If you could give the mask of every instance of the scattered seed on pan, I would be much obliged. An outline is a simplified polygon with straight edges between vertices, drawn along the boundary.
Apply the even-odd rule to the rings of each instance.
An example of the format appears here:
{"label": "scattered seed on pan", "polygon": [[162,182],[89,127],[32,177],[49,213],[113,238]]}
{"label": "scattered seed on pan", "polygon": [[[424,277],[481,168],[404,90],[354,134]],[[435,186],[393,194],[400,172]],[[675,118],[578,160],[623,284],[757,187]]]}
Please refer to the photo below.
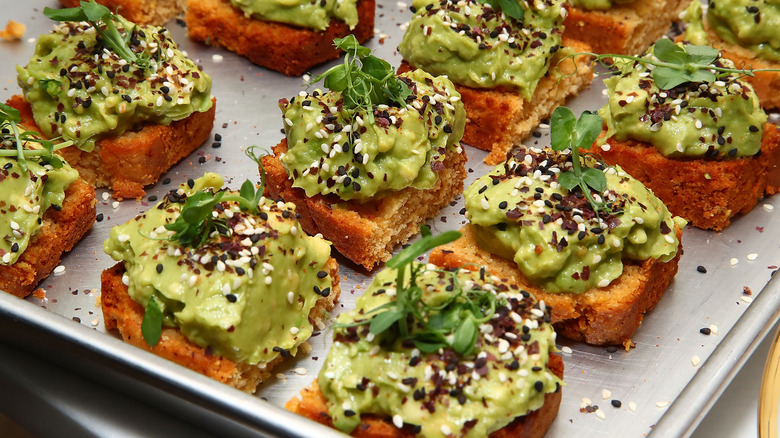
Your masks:
{"label": "scattered seed on pan", "polygon": [[171,179],[167,177],[163,179],[163,184],[166,185],[171,183]]}
{"label": "scattered seed on pan", "polygon": [[671,403],[668,401],[658,401],[657,403],[656,401],[656,406],[660,408],[668,407],[667,406]]}
{"label": "scattered seed on pan", "polygon": [[774,208],[774,206],[770,204],[763,204],[762,206],[765,211],[772,211]]}
{"label": "scattered seed on pan", "polygon": [[628,404],[629,410],[633,411],[631,412],[636,412],[637,406],[635,402],[629,402]]}
{"label": "scattered seed on pan", "polygon": [[698,272],[703,273],[707,273],[707,271],[706,267],[700,265],[696,268]]}
{"label": "scattered seed on pan", "polygon": [[561,352],[565,354],[573,354],[573,350],[569,347],[568,346],[564,346],[561,348]]}
{"label": "scattered seed on pan", "polygon": [[746,257],[748,261],[754,261],[757,259],[758,255],[757,253],[752,253],[748,254],[747,257]]}
{"label": "scattered seed on pan", "polygon": [[691,360],[692,365],[695,367],[699,365],[700,363],[700,358],[697,356],[693,356]]}
{"label": "scattered seed on pan", "polygon": [[708,327],[704,327],[699,330],[700,333],[706,335],[710,335],[711,333],[711,329]]}
{"label": "scattered seed on pan", "polygon": [[730,261],[731,266],[734,266],[738,264],[739,262],[740,261],[736,258],[731,258]]}
{"label": "scattered seed on pan", "polygon": [[64,273],[66,268],[62,265],[58,265],[53,271],[55,275],[58,275]]}
{"label": "scattered seed on pan", "polygon": [[753,302],[753,298],[749,296],[743,295],[741,298],[742,301],[749,304]]}
{"label": "scattered seed on pan", "polygon": [[99,222],[103,221],[104,217],[104,214],[102,213],[100,213],[96,215],[96,221]]}
{"label": "scattered seed on pan", "polygon": [[602,399],[605,400],[610,399],[612,394],[608,389],[603,389],[602,392]]}
{"label": "scattered seed on pan", "polygon": [[612,400],[611,401],[611,405],[616,408],[618,408],[622,407],[622,403],[620,400],[614,399]]}
{"label": "scattered seed on pan", "polygon": [[148,200],[151,202],[156,202],[158,198],[156,195],[152,195],[148,197]]}

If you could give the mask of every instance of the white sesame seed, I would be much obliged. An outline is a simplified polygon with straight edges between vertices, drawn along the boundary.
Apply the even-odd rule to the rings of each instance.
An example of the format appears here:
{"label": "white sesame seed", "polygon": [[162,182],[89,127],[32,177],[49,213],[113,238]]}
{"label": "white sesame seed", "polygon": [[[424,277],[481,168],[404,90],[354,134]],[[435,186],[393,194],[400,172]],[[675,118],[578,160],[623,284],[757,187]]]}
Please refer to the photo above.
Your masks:
{"label": "white sesame seed", "polygon": [[127,242],[130,238],[130,236],[126,234],[122,234],[118,236],[117,239],[120,242]]}
{"label": "white sesame seed", "polygon": [[602,420],[606,420],[606,416],[602,410],[600,409],[596,409],[595,413],[596,417]]}
{"label": "white sesame seed", "polygon": [[700,359],[698,356],[694,356],[691,358],[691,362],[694,367],[698,366],[700,363]]}
{"label": "white sesame seed", "polygon": [[712,324],[709,326],[711,333],[712,334],[718,334],[718,327],[716,324]]}
{"label": "white sesame seed", "polygon": [[599,281],[599,283],[597,285],[598,287],[603,288],[608,286],[610,282],[608,279],[606,279]]}
{"label": "white sesame seed", "polygon": [[212,58],[213,62],[218,63],[223,61],[224,59],[223,55],[215,54],[211,56],[213,57]]}
{"label": "white sesame seed", "polygon": [[122,276],[122,283],[127,286],[129,286],[129,276],[125,274],[125,275]]}
{"label": "white sesame seed", "polygon": [[286,376],[282,373],[277,373],[275,377],[279,380],[284,381],[288,380],[287,379]]}
{"label": "white sesame seed", "polygon": [[730,261],[731,266],[736,266],[739,262],[740,261],[736,258],[731,258]]}
{"label": "white sesame seed", "polygon": [[636,412],[637,408],[637,406],[635,402],[629,402],[628,405],[629,410],[633,412]]}
{"label": "white sesame seed", "polygon": [[119,207],[120,203],[118,201],[114,201],[113,203],[112,201],[112,208],[117,209]]}
{"label": "white sesame seed", "polygon": [[670,234],[669,236],[668,234],[664,236],[664,238],[668,243],[672,244],[674,243],[674,239]]}
{"label": "white sesame seed", "polygon": [[12,230],[19,230],[20,228],[20,227],[17,222],[16,222],[12,220],[10,222],[10,226]]}
{"label": "white sesame seed", "polygon": [[291,335],[297,335],[300,329],[297,327],[291,327],[289,331]]}
{"label": "white sesame seed", "polygon": [[766,204],[761,205],[763,206],[761,207],[766,211],[773,211],[774,207],[773,205],[764,203]]}
{"label": "white sesame seed", "polygon": [[758,255],[757,253],[751,253],[747,255],[747,260],[750,261],[754,261],[757,259]]}
{"label": "white sesame seed", "polygon": [[7,253],[2,256],[2,262],[5,264],[9,264],[10,262],[11,257],[11,253]]}
{"label": "white sesame seed", "polygon": [[671,403],[668,401],[658,401],[657,403],[656,401],[656,406],[660,408],[668,407],[667,406]]}
{"label": "white sesame seed", "polygon": [[573,350],[569,347],[568,346],[564,346],[561,348],[561,352],[565,354],[573,354]]}
{"label": "white sesame seed", "polygon": [[392,417],[393,424],[399,429],[403,428],[403,418],[398,414],[397,414]]}
{"label": "white sesame seed", "polygon": [[66,268],[65,267],[64,265],[59,265],[53,271],[55,275],[58,275],[64,273]]}
{"label": "white sesame seed", "polygon": [[482,197],[481,204],[481,205],[484,210],[488,210],[490,207],[490,205],[487,199],[483,198]]}
{"label": "white sesame seed", "polygon": [[702,129],[703,125],[701,121],[702,120],[697,119],[695,122],[695,127],[698,129]]}
{"label": "white sesame seed", "polygon": [[288,303],[291,304],[294,302],[294,296],[295,298],[294,292],[290,291],[289,293],[288,291],[287,297]]}
{"label": "white sesame seed", "polygon": [[605,400],[609,399],[612,395],[611,391],[607,389],[603,389],[602,392],[602,399]]}
{"label": "white sesame seed", "polygon": [[440,429],[441,432],[446,436],[448,436],[452,434],[452,432],[449,426],[447,425],[442,425]]}
{"label": "white sesame seed", "polygon": [[749,303],[748,304],[753,302],[753,298],[750,296],[744,295],[741,298],[745,303]]}

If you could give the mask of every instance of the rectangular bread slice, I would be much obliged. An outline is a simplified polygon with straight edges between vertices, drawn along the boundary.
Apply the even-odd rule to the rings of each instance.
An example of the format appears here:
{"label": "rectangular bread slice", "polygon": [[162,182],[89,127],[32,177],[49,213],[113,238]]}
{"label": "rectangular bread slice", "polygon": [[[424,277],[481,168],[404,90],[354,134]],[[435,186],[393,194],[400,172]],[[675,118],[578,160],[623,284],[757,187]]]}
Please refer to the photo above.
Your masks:
{"label": "rectangular bread slice", "polygon": [[[151,25],[162,26],[177,15],[185,11],[186,0],[97,0],[97,3],[104,5],[109,8],[112,12],[117,12],[129,20],[141,25]],[[81,0],[60,0],[61,4],[66,7],[75,7],[79,6]]]}
{"label": "rectangular bread slice", "polygon": [[590,44],[596,54],[611,53],[631,55],[641,54],[658,39],[669,31],[672,23],[679,20],[679,14],[687,7],[691,0],[638,0],[628,4],[617,5],[608,10],[587,10],[571,6],[568,9],[568,14],[564,21],[564,36]]}
{"label": "rectangular bread slice", "polygon": [[[545,433],[558,413],[562,391],[545,394],[544,405],[539,409],[531,412],[524,416],[516,417],[510,424],[490,434],[490,438],[541,438]],[[294,397],[286,403],[285,408],[290,411],[330,427],[334,427],[328,412],[326,399],[320,390],[316,379],[310,386],[302,390],[299,397]],[[389,418],[382,418],[375,415],[362,415],[361,424],[353,431],[352,436],[363,438],[411,438],[416,436],[409,424],[401,429],[397,428]],[[548,365],[552,372],[560,378],[563,378],[563,362],[559,355],[551,355]]]}
{"label": "rectangular bread slice", "polygon": [[[237,363],[212,353],[188,340],[178,329],[164,326],[159,343],[151,349],[144,339],[141,327],[144,314],[144,307],[129,296],[127,286],[121,281],[125,270],[122,262],[106,270],[101,274],[101,303],[106,330],[117,330],[126,342],[148,351],[250,394],[255,392],[258,384],[270,377],[273,367],[282,362],[285,357],[279,356],[270,362],[253,365],[242,362]],[[328,313],[333,307],[340,294],[338,266],[334,258],[330,258],[325,268],[333,280],[331,291],[328,297],[319,299],[309,314],[309,318],[315,328],[323,329]],[[306,342],[299,347],[299,351],[303,353],[310,351],[310,345]],[[269,314],[274,311],[270,308]]]}
{"label": "rectangular bread slice", "polygon": [[[564,104],[567,98],[573,97],[590,85],[593,75],[589,56],[578,56],[573,61],[570,57],[559,64],[563,50],[559,50],[550,63],[551,72],[540,80],[530,102],[525,100],[521,95],[501,88],[493,89],[478,89],[455,84],[465,108],[467,118],[463,142],[474,147],[490,152],[484,161],[489,164],[494,165],[504,161],[507,153],[512,146],[520,143],[529,136],[542,120],[549,118],[556,107]],[[564,37],[563,46],[578,52],[591,52],[590,46]],[[401,73],[415,68],[404,61],[397,72]],[[560,73],[553,71],[557,65]]]}
{"label": "rectangular bread slice", "polygon": [[[631,337],[642,322],[644,314],[653,308],[672,281],[678,269],[678,262],[682,252],[681,246],[675,257],[666,263],[653,259],[637,262],[623,259],[623,274],[605,288],[594,288],[581,294],[549,293],[529,281],[518,268],[515,262],[500,257],[480,248],[469,225],[460,229],[464,235],[454,242],[434,249],[429,258],[429,262],[448,269],[464,266],[469,269],[476,269],[480,266],[486,267],[490,274],[514,283],[531,293],[550,308],[551,320],[558,334],[571,339],[595,345],[624,345],[627,350],[632,344]],[[682,235],[682,230],[676,229],[678,240]]]}
{"label": "rectangular bread slice", "polygon": [[672,214],[683,217],[696,227],[706,229],[721,230],[730,224],[732,218],[739,213],[748,213],[765,193],[774,193],[780,184],[780,176],[777,167],[780,163],[780,132],[775,125],[767,123],[764,128],[760,155],[726,160],[686,159],[674,159],[665,157],[651,145],[630,140],[622,142],[612,139],[608,139],[608,147],[595,150],[610,165],[618,164],[628,173],[642,182],[662,200]]}
{"label": "rectangular bread slice", "polygon": [[[207,140],[213,127],[216,105],[214,98],[214,104],[207,112],[195,112],[186,118],[172,123],[168,126],[147,123],[118,137],[99,139],[93,151],[85,152],[75,147],[64,148],[59,152],[80,174],[87,182],[97,187],[107,187],[112,189],[114,198],[119,199],[140,198],[145,195],[144,186],[157,182],[161,175]],[[39,132],[34,122],[30,104],[21,96],[15,95],[7,103],[20,111],[23,124]]]}
{"label": "rectangular bread slice", "polygon": [[375,0],[358,0],[357,5],[359,22],[354,29],[350,30],[347,24],[339,20],[332,19],[328,28],[323,32],[276,22],[265,21],[245,16],[243,12],[232,6],[229,0],[189,0],[186,17],[189,38],[208,45],[220,46],[247,58],[253,63],[292,76],[299,76],[307,72],[311,67],[339,57],[341,52],[333,46],[333,39],[343,37],[352,34],[362,43],[372,36],[374,28]]}
{"label": "rectangular bread slice", "polygon": [[71,250],[78,241],[91,229],[96,217],[96,204],[94,188],[79,178],[67,188],[61,210],[50,209],[44,214],[42,225],[36,235],[32,237],[27,248],[13,265],[0,266],[0,290],[8,292],[21,298],[28,296],[36,287],[38,283],[49,275],[59,264],[64,253]]}
{"label": "rectangular bread slice", "polygon": [[431,189],[406,188],[370,202],[344,201],[334,196],[316,196],[308,199],[302,189],[294,188],[282,163],[277,157],[287,151],[287,142],[285,138],[281,143],[273,148],[275,156],[266,156],[261,159],[267,175],[267,194],[275,199],[281,198],[294,203],[304,230],[313,235],[319,233],[332,242],[334,247],[344,256],[369,270],[392,257],[392,252],[395,247],[406,242],[412,236],[418,233],[420,224],[433,217],[463,191],[463,182],[466,176],[465,164],[467,160],[465,152],[458,154],[448,149],[442,170],[438,172],[438,180]]}

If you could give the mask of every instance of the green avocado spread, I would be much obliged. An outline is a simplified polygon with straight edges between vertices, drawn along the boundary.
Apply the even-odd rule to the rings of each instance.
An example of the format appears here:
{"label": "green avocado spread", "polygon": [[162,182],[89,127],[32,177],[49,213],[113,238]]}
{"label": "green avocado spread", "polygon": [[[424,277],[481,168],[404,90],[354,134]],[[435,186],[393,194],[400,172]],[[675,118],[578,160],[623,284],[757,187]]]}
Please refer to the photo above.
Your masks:
{"label": "green avocado spread", "polygon": [[166,125],[189,116],[194,112],[203,112],[211,108],[211,79],[180,51],[166,29],[152,26],[138,26],[118,16],[117,28],[129,40],[128,45],[140,57],[149,59],[151,69],[144,69],[130,63],[97,41],[95,30],[87,23],[68,22],[56,25],[51,33],[39,37],[34,54],[26,67],[17,66],[18,82],[32,108],[35,122],[45,135],[73,141],[81,150],[92,151],[95,141],[108,136],[117,136],[143,122]]}
{"label": "green avocado spread", "polygon": [[353,30],[358,23],[357,0],[230,0],[232,5],[242,11],[246,16],[268,21],[279,22],[324,31],[329,25],[331,18],[337,19],[346,23]]}
{"label": "green avocado spread", "polygon": [[485,250],[517,263],[520,270],[529,280],[550,292],[581,293],[594,287],[606,287],[623,273],[623,259],[640,261],[652,258],[667,262],[676,255],[680,244],[674,227],[682,228],[687,222],[671,215],[663,203],[640,182],[617,167],[604,168],[590,159],[589,166],[604,171],[608,189],[603,193],[592,193],[593,197],[611,203],[611,212],[596,214],[581,191],[568,191],[558,184],[556,175],[571,168],[571,155],[551,151],[517,146],[513,149],[507,162],[498,166],[490,173],[474,182],[464,193],[466,211],[478,244]]}
{"label": "green avocado spread", "polygon": [[[664,156],[678,158],[685,157],[714,159],[752,156],[760,151],[763,128],[767,118],[751,85],[741,79],[740,74],[731,74],[724,78],[711,82],[688,82],[668,90],[662,90],[657,87],[648,68],[635,61],[616,59],[615,64],[620,70],[619,74],[605,80],[609,98],[608,103],[598,111],[608,128],[606,138],[613,137],[620,141],[631,139],[651,144]],[[734,64],[728,59],[718,58],[713,65],[733,68]]]}
{"label": "green avocado spread", "polygon": [[261,212],[257,216],[241,211],[235,201],[217,203],[213,211],[214,220],[221,221],[229,228],[229,236],[215,233],[199,248],[184,247],[169,239],[173,232],[165,229],[164,225],[175,221],[187,197],[199,191],[217,192],[224,183],[219,175],[207,173],[202,177],[174,190],[152,209],[123,225],[113,227],[104,245],[104,251],[117,261],[123,261],[126,272],[123,279],[132,298],[146,307],[152,295],[161,308],[165,325],[177,327],[192,342],[229,359],[254,364],[270,361],[279,356],[295,355],[299,346],[311,336],[313,328],[308,315],[318,299],[331,293],[332,280],[325,267],[330,255],[330,244],[322,239],[305,235],[297,222],[293,205],[261,199]]}
{"label": "green avocado spread", "polygon": [[437,180],[437,173],[443,169],[446,150],[461,152],[460,142],[465,128],[465,110],[454,85],[446,77],[434,77],[421,70],[398,75],[410,88],[412,95],[408,98],[406,107],[401,108],[385,105],[373,106],[374,124],[367,123],[365,113],[358,113],[350,125],[347,113],[342,107],[343,100],[340,93],[331,91],[324,93],[317,90],[310,94],[303,91],[291,100],[283,99],[279,101],[287,137],[288,151],[280,157],[293,181],[293,186],[302,188],[309,197],[319,194],[334,194],[345,200],[365,200],[410,187],[424,189],[432,187]]}
{"label": "green avocado spread", "polygon": [[[455,273],[437,271],[434,266],[427,266],[416,278],[416,284],[422,291],[422,300],[431,307],[441,306],[451,298],[455,281],[496,295],[495,316],[479,326],[475,352],[466,356],[459,355],[451,348],[440,349],[433,353],[426,353],[396,338],[394,333],[386,332],[376,336],[370,333],[368,324],[354,325],[366,321],[366,312],[396,299],[396,271],[391,269],[381,271],[363,295],[357,299],[356,309],[339,316],[334,333],[334,342],[318,377],[319,387],[327,399],[329,413],[336,427],[349,434],[360,422],[361,415],[372,414],[390,418],[397,428],[412,425],[416,434],[427,437],[484,437],[543,405],[545,394],[558,391],[562,381],[548,369],[549,354],[555,350],[555,333],[550,325],[546,307],[528,293],[485,273],[459,270]],[[428,321],[438,318],[434,312]]]}
{"label": "green avocado spread", "polygon": [[707,19],[710,26],[720,38],[729,43],[747,48],[759,57],[772,61],[780,61],[780,18],[780,3],[776,0],[710,0],[707,12]]}
{"label": "green avocado spread", "polygon": [[607,10],[612,8],[613,6],[633,3],[633,2],[637,0],[568,0],[572,5],[578,7],[582,9],[591,10]]}
{"label": "green avocado spread", "polygon": [[547,73],[551,58],[561,47],[562,24],[565,13],[562,0],[518,0],[525,11],[523,23],[508,17],[488,3],[472,0],[442,2],[430,0],[414,0],[413,5],[415,12],[398,48],[404,59],[410,64],[436,75],[446,75],[456,84],[479,88],[491,88],[502,87],[517,91],[529,101],[541,77]]}
{"label": "green avocado spread", "polygon": [[[63,167],[54,168],[40,157],[27,157],[25,161],[28,169],[25,173],[16,157],[0,157],[0,267],[14,264],[27,247],[31,239],[41,227],[44,215],[49,208],[60,210],[62,206],[67,188],[78,179],[78,172],[63,161]],[[0,149],[7,149],[11,147],[0,143]],[[4,130],[8,125],[3,125]]]}

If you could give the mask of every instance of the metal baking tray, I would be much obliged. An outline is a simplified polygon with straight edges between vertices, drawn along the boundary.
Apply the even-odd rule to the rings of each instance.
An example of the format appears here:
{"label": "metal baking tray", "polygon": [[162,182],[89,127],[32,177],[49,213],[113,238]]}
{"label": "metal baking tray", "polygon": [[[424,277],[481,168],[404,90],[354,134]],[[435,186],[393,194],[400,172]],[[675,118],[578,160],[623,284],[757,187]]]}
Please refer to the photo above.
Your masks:
{"label": "metal baking tray", "polygon": [[[256,66],[228,51],[189,42],[182,21],[168,23],[175,39],[213,78],[217,107],[214,134],[222,135],[222,147],[212,148],[212,139],[166,174],[173,182],[150,187],[144,200],[116,203],[99,189],[98,213],[104,217],[62,262],[66,271],[43,282],[46,298],[21,300],[0,293],[0,341],[13,344],[136,396],[174,414],[184,416],[221,435],[308,436],[339,436],[336,432],[284,411],[281,406],[314,379],[327,352],[332,334],[327,330],[312,339],[313,352],[294,359],[278,370],[277,377],[261,386],[255,398],[129,345],[106,333],[99,305],[99,273],[115,263],[101,251],[111,226],[123,223],[153,205],[148,196],[160,197],[177,184],[211,170],[225,175],[229,184],[237,188],[245,178],[258,179],[257,168],[242,153],[247,146],[256,145],[268,149],[282,138],[278,99],[295,95],[306,85],[303,79],[287,77]],[[762,200],[751,213],[739,217],[723,232],[710,232],[687,227],[682,238],[685,249],[676,279],[633,338],[637,346],[629,351],[596,347],[559,338],[566,368],[561,409],[547,436],[663,436],[684,436],[691,433],[780,315],[780,285],[770,277],[780,264],[780,203],[776,197]],[[40,14],[45,6],[58,7],[55,0],[0,1],[5,17],[27,24],[27,32],[19,43],[0,42],[0,97],[4,100],[17,93],[15,64],[25,64],[34,51],[35,37],[50,30],[52,22]],[[410,14],[407,3],[378,0],[375,36],[367,45],[396,66],[401,61],[396,49]],[[351,308],[373,277],[339,255],[343,291],[335,313]],[[605,101],[601,80],[596,78],[588,91],[567,103],[576,112],[599,109]],[[429,223],[435,232],[459,228],[464,223],[461,198]],[[469,147],[469,183],[489,170],[482,162],[485,153]],[[542,125],[528,143],[546,144],[549,140],[546,126]],[[583,397],[600,407],[603,417],[581,410]],[[718,331],[708,336],[700,333],[700,328],[714,326]],[[611,399],[623,401],[620,408],[612,407]],[[335,62],[314,69],[314,74],[323,71]],[[699,265],[707,268],[706,274],[696,271]]]}

